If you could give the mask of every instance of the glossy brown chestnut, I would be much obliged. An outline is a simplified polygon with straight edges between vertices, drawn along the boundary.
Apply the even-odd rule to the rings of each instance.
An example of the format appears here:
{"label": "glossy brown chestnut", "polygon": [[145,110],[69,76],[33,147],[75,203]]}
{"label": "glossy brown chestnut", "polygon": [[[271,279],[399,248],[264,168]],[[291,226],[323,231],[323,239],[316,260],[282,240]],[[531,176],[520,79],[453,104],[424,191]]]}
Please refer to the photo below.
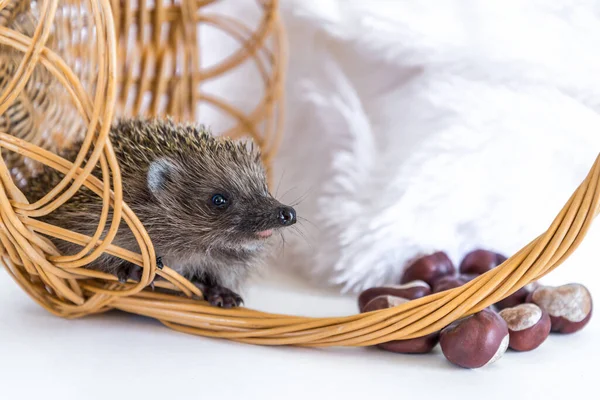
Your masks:
{"label": "glossy brown chestnut", "polygon": [[551,321],[549,316],[546,312],[536,305],[531,303],[526,303],[510,308],[506,308],[498,314],[506,321],[509,331],[509,347],[514,350],[519,351],[529,351],[537,348],[546,340],[550,333],[551,327]]}
{"label": "glossy brown chestnut", "polygon": [[455,273],[455,268],[452,262],[445,252],[436,252],[435,253],[418,258],[407,267],[404,272],[401,281],[402,284],[417,280],[424,281],[431,286],[432,286],[435,280],[447,275],[451,275]]}
{"label": "glossy brown chestnut", "polygon": [[390,295],[380,295],[370,300],[363,308],[362,312],[365,313],[381,309],[391,308],[410,301],[407,299]]}
{"label": "glossy brown chestnut", "polygon": [[425,281],[414,281],[401,285],[390,285],[375,287],[367,289],[360,294],[358,298],[358,305],[360,312],[368,302],[374,298],[383,295],[389,295],[403,298],[411,300],[429,295],[432,292],[430,287]]}
{"label": "glossy brown chestnut", "polygon": [[485,309],[477,313],[452,323],[441,331],[440,338],[440,343],[443,354],[450,362],[461,367],[471,369],[480,368],[496,361],[505,353],[509,342],[509,334],[506,322],[494,311]]}
{"label": "glossy brown chestnut", "polygon": [[[410,354],[421,354],[430,352],[439,342],[439,332],[434,332],[434,333],[421,337],[403,340],[397,340],[381,343],[375,346],[381,349],[392,352]],[[373,299],[366,304],[363,312],[367,312],[396,306],[410,300],[388,295],[382,295]]]}
{"label": "glossy brown chestnut", "polygon": [[425,336],[411,339],[401,340],[397,340],[378,344],[377,347],[383,350],[397,353],[410,354],[423,354],[431,352],[439,342],[439,331]]}
{"label": "glossy brown chestnut", "polygon": [[502,310],[506,308],[510,308],[527,302],[527,299],[531,292],[540,286],[537,282],[533,282],[530,284],[526,285],[504,299],[494,304],[497,310]]}
{"label": "glossy brown chestnut", "polygon": [[485,273],[503,263],[507,258],[501,254],[483,249],[477,249],[467,254],[463,259],[459,267],[459,272],[463,274],[471,274],[480,275]]}
{"label": "glossy brown chestnut", "polygon": [[551,331],[565,334],[577,332],[587,325],[592,316],[593,304],[591,294],[585,286],[576,283],[572,283],[556,287],[548,286],[541,286],[534,290],[528,297],[527,301],[537,305],[549,314],[551,321]]}
{"label": "glossy brown chestnut", "polygon": [[433,293],[436,293],[459,287],[477,277],[477,275],[469,274],[471,275],[463,274],[458,274],[460,275],[445,276],[441,278],[436,280],[433,287]]}

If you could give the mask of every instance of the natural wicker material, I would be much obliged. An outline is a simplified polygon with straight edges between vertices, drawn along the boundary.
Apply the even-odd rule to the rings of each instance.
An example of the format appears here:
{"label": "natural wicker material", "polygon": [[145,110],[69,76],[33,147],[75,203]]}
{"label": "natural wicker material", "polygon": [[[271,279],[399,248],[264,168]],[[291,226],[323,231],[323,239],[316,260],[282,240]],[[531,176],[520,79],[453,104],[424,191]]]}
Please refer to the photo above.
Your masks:
{"label": "natural wicker material", "polygon": [[[86,141],[78,159],[72,164],[35,144],[35,137],[25,141],[5,133],[0,133],[0,146],[6,151],[17,153],[46,164],[68,175],[62,183],[35,204],[29,204],[13,181],[4,161],[0,162],[1,255],[6,268],[20,286],[36,301],[53,314],[67,318],[74,318],[115,309],[156,318],[171,328],[189,333],[263,345],[336,346],[364,346],[422,336],[439,330],[454,320],[478,311],[506,297],[527,284],[540,278],[561,264],[579,246],[599,208],[600,158],[547,231],[495,269],[458,288],[411,301],[390,309],[337,318],[313,318],[270,314],[243,308],[228,310],[212,307],[192,297],[201,295],[197,288],[167,267],[158,271],[150,239],[137,218],[123,201],[120,176],[111,145],[107,140],[109,125],[116,111],[128,114],[172,114],[181,118],[191,118],[198,101],[207,101],[222,107],[237,119],[238,124],[225,134],[254,136],[265,149],[267,164],[277,148],[281,125],[275,109],[281,93],[284,48],[276,1],[262,1],[264,21],[237,53],[218,66],[203,71],[197,63],[196,24],[203,21],[225,27],[237,38],[247,37],[248,31],[238,22],[227,18],[209,17],[198,12],[207,1],[183,1],[171,6],[133,8],[130,1],[112,3],[116,24],[111,16],[111,4],[106,0],[92,0],[81,5],[79,22],[95,27],[93,38],[81,43],[61,43],[61,33],[73,31],[76,24],[69,25],[70,14],[64,13],[56,20],[57,0],[48,0],[39,7],[40,22],[31,37],[0,26],[0,45],[10,46],[24,54],[10,81],[0,87],[0,116],[4,114],[27,89],[28,79],[38,80],[38,64],[43,66],[65,90],[87,128]],[[270,72],[263,68],[267,91],[258,109],[246,116],[220,100],[204,95],[196,89],[200,81],[214,77],[265,50],[265,38],[275,37],[275,50],[268,54]],[[105,199],[105,207],[114,207],[114,222],[107,236],[99,240],[107,217],[103,212],[97,235],[91,238],[39,222],[35,217],[48,213],[65,202],[83,184]],[[81,268],[105,251],[143,266],[142,282],[121,284],[113,276]],[[159,26],[165,22],[176,33],[167,43],[161,42],[158,34],[149,35],[150,39],[136,36],[134,52],[125,51],[125,28],[135,24]],[[139,242],[141,255],[110,245],[121,216],[127,222]],[[61,255],[42,234],[73,241],[86,247],[76,255]],[[185,296],[153,292],[146,288],[157,273],[167,279],[161,286],[174,289]],[[182,51],[187,66],[182,72],[165,66],[164,59]],[[52,31],[57,47],[47,45],[53,20],[67,24]],[[106,179],[96,179],[89,172],[99,162]],[[148,66],[139,76],[130,72],[132,62]],[[0,0],[0,11],[4,11],[17,0]],[[89,147],[94,149],[88,163],[81,162]],[[149,103],[142,100],[146,92],[151,94]],[[135,101],[126,103],[131,92]]]}

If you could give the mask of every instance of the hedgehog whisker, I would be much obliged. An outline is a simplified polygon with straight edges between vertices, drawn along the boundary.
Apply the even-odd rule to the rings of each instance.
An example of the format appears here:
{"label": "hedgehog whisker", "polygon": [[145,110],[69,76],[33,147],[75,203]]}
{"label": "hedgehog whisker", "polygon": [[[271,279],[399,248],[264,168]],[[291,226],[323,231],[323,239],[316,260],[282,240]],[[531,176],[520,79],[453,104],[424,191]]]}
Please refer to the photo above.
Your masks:
{"label": "hedgehog whisker", "polygon": [[[293,187],[289,189],[284,193],[283,194],[279,199],[282,201],[283,201],[283,199],[288,193],[297,188],[297,186],[293,186]],[[277,196],[274,197],[277,198]]]}
{"label": "hedgehog whisker", "polygon": [[311,249],[312,251],[316,250],[314,248],[309,241],[304,233],[296,226],[292,226],[291,228],[293,232],[297,233],[306,243]]}
{"label": "hedgehog whisker", "polygon": [[302,195],[294,201],[292,202],[291,207],[294,207],[302,203],[307,198],[310,193],[312,189],[312,187],[311,187]]}
{"label": "hedgehog whisker", "polygon": [[304,224],[303,226],[301,222],[300,222],[294,226],[295,229],[301,232],[306,235],[307,235],[307,234],[303,228],[304,228]]}
{"label": "hedgehog whisker", "polygon": [[284,233],[280,231],[278,232],[281,238],[280,254],[283,258],[285,255],[285,248],[286,242],[285,238],[283,234]]}
{"label": "hedgehog whisker", "polygon": [[279,182],[276,188],[275,195],[274,197],[277,198],[279,189],[284,177],[286,169],[284,167],[284,171],[283,169],[281,176],[279,180]]}
{"label": "hedgehog whisker", "polygon": [[318,230],[319,229],[316,224],[315,224],[306,218],[305,218],[301,216],[297,216],[298,219],[300,224],[303,222],[307,222],[308,223],[316,229]]}

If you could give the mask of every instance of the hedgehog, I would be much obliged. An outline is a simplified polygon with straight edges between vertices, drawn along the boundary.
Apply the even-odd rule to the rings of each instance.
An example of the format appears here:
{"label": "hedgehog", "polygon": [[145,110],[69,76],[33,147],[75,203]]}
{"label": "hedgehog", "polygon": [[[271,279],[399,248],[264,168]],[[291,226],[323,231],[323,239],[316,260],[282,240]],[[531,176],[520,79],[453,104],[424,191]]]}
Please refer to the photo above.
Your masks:
{"label": "hedgehog", "polygon": [[[296,223],[296,209],[280,202],[270,193],[260,152],[252,141],[235,140],[213,135],[205,126],[188,123],[176,123],[168,118],[137,118],[120,118],[111,125],[109,137],[120,167],[124,201],[137,216],[149,235],[159,261],[173,269],[198,287],[211,305],[226,308],[238,307],[244,301],[238,293],[249,276],[264,259],[269,240],[275,231],[289,227]],[[44,222],[90,236],[96,231],[102,207],[101,198],[83,186],[72,198],[51,213],[41,218]],[[141,279],[141,267],[106,253],[85,267],[113,274],[122,282]],[[29,201],[37,201],[56,185],[65,175],[47,166],[35,179],[30,179],[23,191]],[[121,222],[113,244],[139,253],[139,246],[127,224]],[[62,254],[73,254],[82,249],[79,245],[57,239],[52,239]],[[81,147],[81,142],[77,142],[59,153],[64,159],[74,161]],[[102,179],[101,170],[97,165],[92,174]]]}

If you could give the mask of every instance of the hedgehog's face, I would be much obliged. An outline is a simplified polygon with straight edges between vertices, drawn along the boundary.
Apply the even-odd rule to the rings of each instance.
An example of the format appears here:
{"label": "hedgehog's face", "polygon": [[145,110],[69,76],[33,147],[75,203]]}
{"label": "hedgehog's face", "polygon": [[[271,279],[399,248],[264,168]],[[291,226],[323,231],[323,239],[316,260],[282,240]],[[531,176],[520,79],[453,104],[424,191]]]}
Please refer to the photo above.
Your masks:
{"label": "hedgehog's face", "polygon": [[199,247],[220,247],[236,249],[240,246],[250,248],[269,238],[274,230],[292,226],[296,221],[296,212],[293,208],[279,203],[268,191],[264,169],[254,154],[223,152],[206,155],[192,155],[175,158],[163,158],[152,162],[149,167],[147,183],[155,204],[155,221],[165,220],[163,228],[173,229],[174,240],[187,241],[188,245]]}

